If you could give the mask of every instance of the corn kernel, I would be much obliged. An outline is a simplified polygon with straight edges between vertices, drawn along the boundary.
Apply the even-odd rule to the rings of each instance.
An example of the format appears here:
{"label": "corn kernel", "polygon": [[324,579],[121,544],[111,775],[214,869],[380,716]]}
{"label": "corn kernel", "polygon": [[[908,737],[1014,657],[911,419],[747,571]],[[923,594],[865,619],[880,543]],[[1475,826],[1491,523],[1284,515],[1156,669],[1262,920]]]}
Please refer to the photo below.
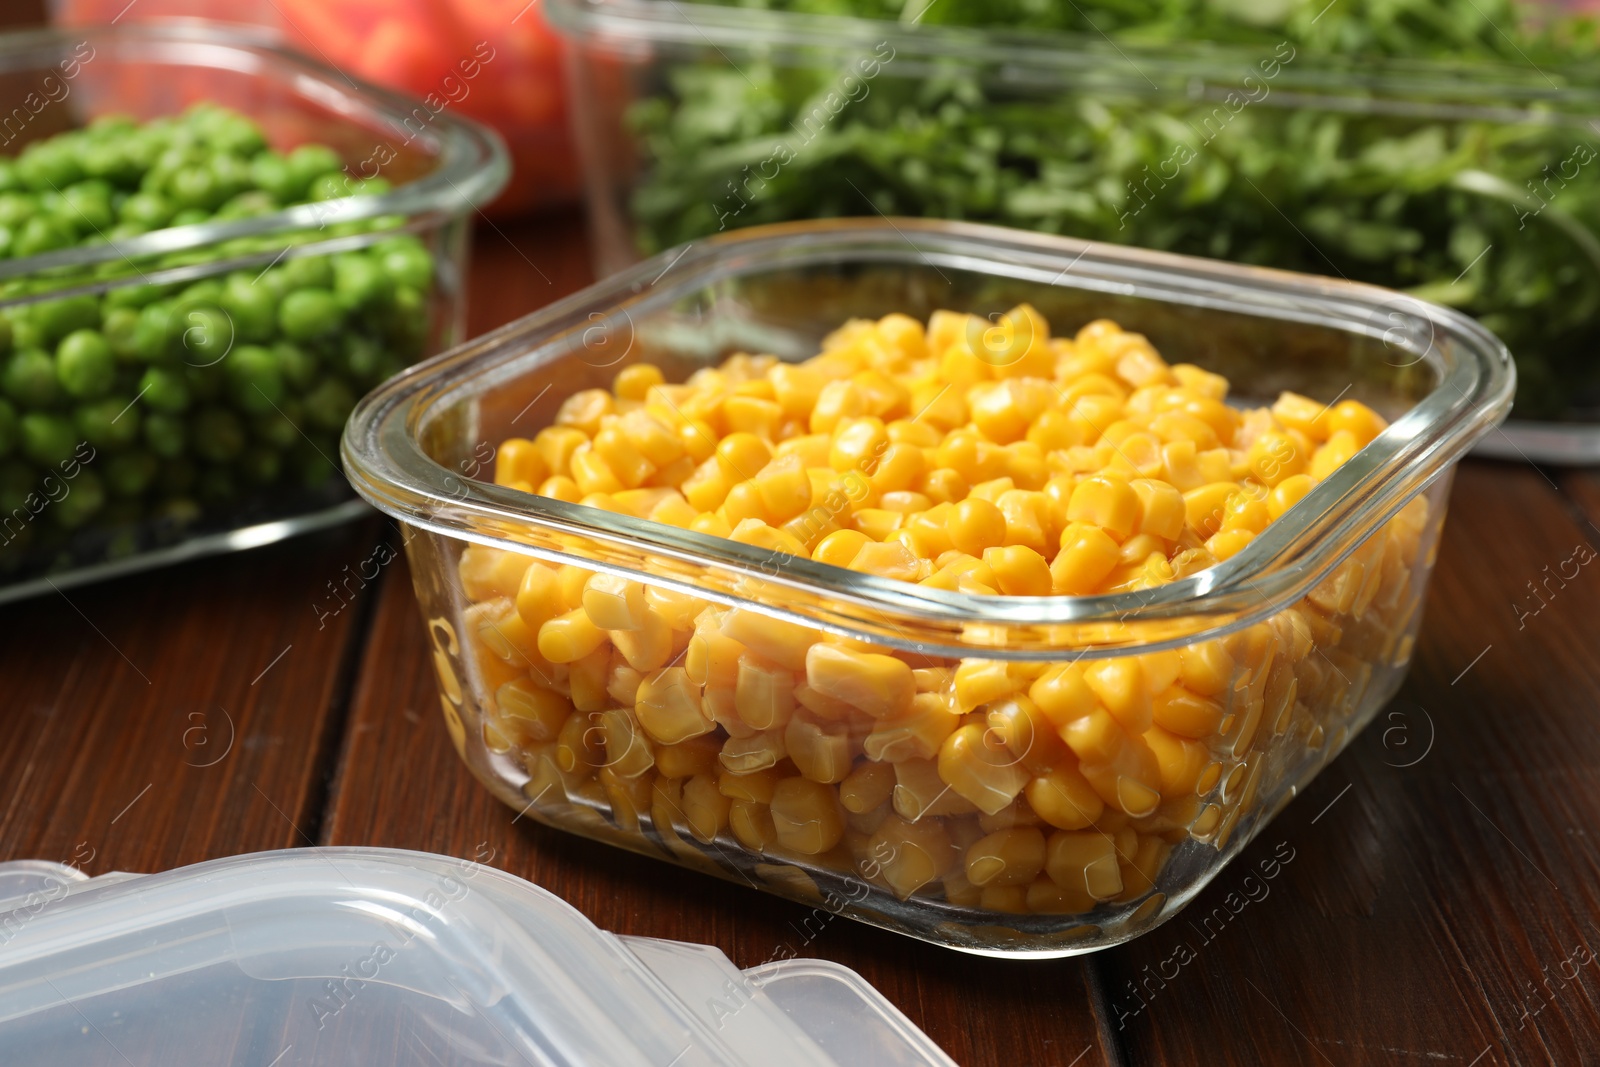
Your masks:
{"label": "corn kernel", "polygon": [[969,498],[956,505],[949,522],[949,536],[953,546],[970,555],[980,556],[985,549],[1002,545],[1006,532],[1006,522],[1004,514],[993,503],[977,498]]}
{"label": "corn kernel", "polygon": [[1031,809],[1042,819],[1057,829],[1076,830],[1088,827],[1100,819],[1105,807],[1104,802],[1089,783],[1070,761],[1064,760],[1046,773],[1032,779],[1025,788],[1024,795]]}
{"label": "corn kernel", "polygon": [[1046,848],[1044,835],[1035,827],[1019,827],[990,833],[968,848],[965,859],[965,872],[969,882],[982,887],[1023,887],[1032,882],[1044,867]]}
{"label": "corn kernel", "polygon": [[893,766],[887,763],[867,761],[856,766],[840,783],[839,795],[841,803],[848,812],[860,814],[873,810],[889,802],[892,796],[896,780]]}
{"label": "corn kernel", "polygon": [[712,731],[714,724],[704,712],[697,687],[691,682],[685,667],[667,667],[650,674],[640,683],[635,710],[640,723],[653,740],[662,744],[676,744]]}
{"label": "corn kernel", "polygon": [[672,778],[687,778],[697,774],[717,774],[719,767],[717,756],[721,745],[712,735],[700,735],[675,744],[655,746],[656,768],[661,775]]}
{"label": "corn kernel", "polygon": [[606,639],[605,632],[594,625],[583,609],[577,608],[543,622],[538,631],[537,646],[539,654],[553,663],[570,663],[594,652]]}
{"label": "corn kernel", "polygon": [[611,574],[595,573],[586,582],[582,596],[583,610],[595,626],[603,630],[628,631],[641,629],[647,614],[644,590],[639,583]]}
{"label": "corn kernel", "polygon": [[770,811],[778,841],[782,847],[808,855],[816,855],[829,851],[842,839],[844,828],[834,790],[827,785],[803,778],[788,778],[778,783],[774,790]]}
{"label": "corn kernel", "polygon": [[762,732],[746,737],[730,737],[724,744],[719,754],[719,760],[724,768],[736,774],[750,774],[774,768],[786,755],[782,734],[780,730]]}
{"label": "corn kernel", "polygon": [[1030,777],[1016,757],[986,729],[974,723],[957,729],[942,743],[937,760],[939,777],[954,791],[982,811],[992,813],[1007,807],[1026,784]]}
{"label": "corn kernel", "polygon": [[1132,535],[1138,528],[1142,507],[1139,496],[1128,482],[1115,474],[1098,474],[1085,479],[1075,488],[1068,504],[1067,517],[1069,521],[1090,523],[1102,529],[1119,542]]}
{"label": "corn kernel", "polygon": [[933,759],[944,741],[959,725],[960,716],[942,695],[936,692],[918,692],[906,711],[879,719],[862,743],[869,759],[891,762],[914,758]]}
{"label": "corn kernel", "polygon": [[810,646],[805,663],[807,684],[821,694],[844,702],[876,719],[881,719],[910,707],[916,691],[910,668],[906,663],[893,657],[874,653],[859,653],[834,644],[818,643]]}
{"label": "corn kernel", "polygon": [[1315,452],[1308,472],[1313,479],[1320,481],[1326,479],[1339,467],[1350,460],[1362,447],[1358,438],[1350,430],[1340,430],[1333,433]]}
{"label": "corn kernel", "polygon": [[1052,592],[1059,595],[1088,595],[1097,591],[1116,566],[1120,557],[1120,549],[1116,541],[1100,527],[1084,522],[1071,522],[1062,533],[1059,551],[1049,566]]}
{"label": "corn kernel", "polygon": [[825,783],[840,783],[851,771],[851,747],[847,728],[815,721],[807,717],[798,715],[790,718],[784,730],[785,747],[789,758],[804,777],[813,781]]}
{"label": "corn kernel", "polygon": [[1345,400],[1335,405],[1327,414],[1326,423],[1331,438],[1341,432],[1348,432],[1353,436],[1359,447],[1363,447],[1377,437],[1387,426],[1386,421],[1366,406],[1355,400]]}
{"label": "corn kernel", "polygon": [[704,843],[710,843],[727,827],[732,802],[718,790],[716,782],[712,775],[703,773],[693,776],[683,783],[681,798],[682,810],[690,833],[698,840]]}
{"label": "corn kernel", "polygon": [[766,658],[788,669],[798,671],[806,667],[808,649],[821,637],[818,632],[809,628],[759,614],[746,608],[733,608],[728,611],[721,624],[721,634],[756,651]]}
{"label": "corn kernel", "polygon": [[1276,485],[1268,497],[1266,502],[1270,518],[1276,520],[1302,499],[1316,484],[1308,475],[1300,474],[1285,479]]}
{"label": "corn kernel", "polygon": [[535,685],[529,678],[521,677],[501,685],[495,692],[495,704],[501,718],[511,724],[526,742],[535,743],[555,740],[561,727],[572,710],[571,702],[559,694]]}
{"label": "corn kernel", "polygon": [[1109,900],[1121,893],[1123,888],[1120,867],[1113,840],[1105,834],[1092,831],[1061,831],[1050,834],[1046,847],[1045,871],[1051,880],[1065,890],[1083,892],[1095,900]]}

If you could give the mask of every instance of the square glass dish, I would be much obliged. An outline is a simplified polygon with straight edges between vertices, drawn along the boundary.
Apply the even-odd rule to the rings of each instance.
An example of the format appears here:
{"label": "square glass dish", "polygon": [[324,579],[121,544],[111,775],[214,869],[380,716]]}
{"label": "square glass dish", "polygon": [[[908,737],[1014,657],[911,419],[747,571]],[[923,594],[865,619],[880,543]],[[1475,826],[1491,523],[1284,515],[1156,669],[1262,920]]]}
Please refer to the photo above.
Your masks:
{"label": "square glass dish", "polygon": [[[492,133],[447,113],[422,117],[407,101],[236,30],[187,22],[10,34],[0,38],[0,235],[8,255],[0,260],[0,601],[179,559],[256,545],[363,513],[335,466],[338,433],[357,396],[408,364],[463,339],[463,262],[473,204],[490,200],[506,178],[505,152]],[[256,166],[276,151],[327,169],[298,177]]]}
{"label": "square glass dish", "polygon": [[[1471,319],[1366,286],[967,224],[900,219],[786,224],[743,231],[672,251],[418,367],[367,396],[345,429],[344,467],[361,496],[402,522],[451,739],[474,774],[505,802],[548,824],[758,887],[949,947],[996,955],[1061,956],[1136,937],[1174,914],[1326,764],[1396,691],[1410,658],[1456,460],[1509,409],[1515,376],[1507,350]],[[1227,376],[1234,404],[1260,406],[1289,389],[1324,403],[1354,397],[1390,419],[1388,426],[1231,559],[1141,591],[1089,596],[993,596],[916,585],[479,481],[501,442],[549,426],[565,399],[646,361],[677,382],[740,351],[804,360],[845,320],[948,309],[985,316],[1028,302],[1063,336],[1103,317],[1144,334],[1165,357]],[[597,575],[638,584],[663,630],[663,666],[618,687],[610,644],[632,661],[632,638],[605,631],[595,654],[557,666],[518,621],[525,597],[520,583],[535,561],[557,564],[563,604]],[[1102,666],[1139,675],[1182,738],[1112,730],[1100,697],[1047,703],[1076,711],[1006,719],[1042,681]],[[851,708],[819,700],[811,653],[823,647],[905,673],[947,713],[936,737],[919,704],[864,712],[872,691],[855,692]],[[1046,859],[1003,893],[980,890],[985,840],[1016,827]],[[737,693],[746,664],[775,680],[789,718],[756,723]],[[1159,784],[1145,763],[1158,743],[1170,754]]]}
{"label": "square glass dish", "polygon": [[[1464,311],[1505,341],[1518,360],[1521,384],[1512,423],[1483,442],[1488,454],[1561,463],[1600,463],[1600,175],[1600,91],[1590,69],[1509,54],[1498,64],[1326,56],[1338,34],[1367,38],[1337,6],[1320,25],[1293,6],[1260,11],[1259,45],[1139,44],[1129,38],[957,27],[664,0],[550,0],[548,16],[569,38],[571,93],[598,264],[610,271],[665,248],[732,228],[805,218],[888,214],[968,220],[1349,279],[1383,286]],[[1094,18],[1115,21],[1126,13],[1096,9]],[[1273,10],[1288,24],[1278,38]]]}

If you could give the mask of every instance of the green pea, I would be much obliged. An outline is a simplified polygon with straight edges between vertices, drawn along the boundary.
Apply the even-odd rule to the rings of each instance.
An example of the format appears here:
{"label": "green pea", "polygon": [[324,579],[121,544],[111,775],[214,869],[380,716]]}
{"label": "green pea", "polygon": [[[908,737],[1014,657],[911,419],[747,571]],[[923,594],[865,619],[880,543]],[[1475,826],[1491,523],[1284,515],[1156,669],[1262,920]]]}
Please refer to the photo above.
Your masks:
{"label": "green pea", "polygon": [[297,256],[287,260],[282,267],[282,277],[285,296],[289,290],[304,288],[331,289],[336,281],[329,256]]}
{"label": "green pea", "polygon": [[67,217],[76,217],[78,227],[94,230],[103,230],[112,225],[114,220],[111,202],[111,188],[105,181],[98,179],[87,179],[64,188],[61,194]]}
{"label": "green pea", "polygon": [[8,352],[13,348],[14,334],[12,320],[3,313],[0,313],[0,353]]}
{"label": "green pea", "polygon": [[277,209],[278,205],[270,195],[257,189],[240,193],[229,200],[218,209],[214,217],[219,220],[251,218],[269,214]]}
{"label": "green pea", "polygon": [[166,185],[173,201],[182,209],[213,209],[229,193],[219,182],[214,172],[209,166],[192,164],[175,172]]}
{"label": "green pea", "polygon": [[0,258],[11,257],[15,241],[16,232],[12,227],[0,225]]}
{"label": "green pea", "polygon": [[431,282],[434,268],[433,258],[419,240],[409,234],[385,239],[373,246],[373,252],[384,271],[398,284],[421,290],[427,289]]}
{"label": "green pea", "polygon": [[20,176],[18,175],[14,161],[10,159],[0,158],[0,193],[6,193],[23,189],[24,185]]}
{"label": "green pea", "polygon": [[119,216],[123,221],[140,224],[151,230],[164,226],[172,217],[175,208],[164,196],[154,192],[138,192],[129,196],[120,207]]}
{"label": "green pea", "polygon": [[383,347],[369,338],[354,334],[344,337],[334,366],[348,379],[359,385],[370,385],[381,379],[373,378],[384,357]]}
{"label": "green pea", "polygon": [[142,421],[142,415],[133,397],[113,396],[82,405],[74,413],[78,434],[96,448],[112,452],[124,450],[138,440]]}
{"label": "green pea", "polygon": [[20,348],[11,355],[0,372],[0,385],[9,398],[25,409],[47,408],[60,401],[61,392],[54,361],[47,352],[37,348]]}
{"label": "green pea", "polygon": [[92,470],[84,469],[70,482],[70,490],[50,511],[51,519],[63,528],[74,529],[81,526],[104,506],[106,498],[105,487],[100,477]]}
{"label": "green pea", "polygon": [[223,408],[209,407],[198,412],[191,425],[193,447],[197,455],[204,459],[219,463],[229,461],[237,457],[246,444],[246,433],[243,425],[235,414]]}
{"label": "green pea", "polygon": [[420,354],[428,334],[428,304],[420,291],[403,285],[397,288],[393,296],[393,306],[389,332],[392,348],[400,355],[408,360]]}
{"label": "green pea", "polygon": [[282,459],[278,452],[261,445],[252,445],[247,447],[236,462],[243,479],[247,483],[257,485],[269,485],[277,481],[282,473]]}
{"label": "green pea", "polygon": [[224,201],[239,194],[252,187],[250,165],[242,157],[223,151],[211,157],[208,164],[216,186],[218,203]]}
{"label": "green pea", "polygon": [[33,411],[23,414],[19,420],[19,432],[23,455],[40,465],[55,468],[72,460],[80,440],[72,421],[66,417],[58,414]]}
{"label": "green pea", "polygon": [[284,380],[274,353],[266,348],[254,345],[244,345],[235,350],[224,364],[224,371],[228,378],[230,395],[236,407],[247,413],[258,414],[274,410],[285,398]]}
{"label": "green pea", "polygon": [[378,302],[391,293],[391,285],[385,273],[371,257],[359,252],[342,254],[333,257],[334,293],[346,310],[357,310]]}
{"label": "green pea", "polygon": [[337,299],[327,289],[296,289],[284,298],[278,309],[278,326],[288,338],[297,341],[306,341],[328,334],[340,327],[343,315]]}
{"label": "green pea", "polygon": [[0,398],[0,456],[9,455],[16,447],[19,433],[18,416],[15,407],[8,401]]}
{"label": "green pea", "polygon": [[339,155],[330,148],[319,144],[305,144],[294,149],[287,155],[286,161],[297,185],[297,193],[303,195],[315,177],[341,169],[343,162]]}
{"label": "green pea", "polygon": [[276,331],[278,297],[267,286],[258,284],[247,274],[237,273],[229,276],[219,299],[219,306],[230,316],[239,340],[252,343],[269,340]]}
{"label": "green pea", "polygon": [[209,367],[221,361],[231,349],[235,340],[232,320],[222,308],[211,306],[199,306],[175,313],[183,359],[192,366]]}
{"label": "green pea", "polygon": [[354,195],[358,187],[354,179],[342,171],[334,171],[317,176],[309,184],[306,195],[307,200],[314,202],[322,202],[340,199]]}
{"label": "green pea", "polygon": [[61,385],[69,395],[82,399],[90,399],[105,395],[114,385],[116,369],[115,359],[104,337],[92,330],[82,329],[69,334],[59,344],[56,354],[56,372]]}
{"label": "green pea", "polygon": [[338,450],[336,444],[330,440],[321,443],[303,442],[290,457],[291,463],[301,484],[310,489],[318,489],[339,477],[339,471],[330,457]]}
{"label": "green pea", "polygon": [[97,329],[101,323],[99,301],[94,296],[82,295],[41,302],[33,306],[32,319],[40,328],[47,343],[53,345],[72,332],[83,329]]}
{"label": "green pea", "polygon": [[172,302],[159,300],[146,306],[141,310],[139,321],[135,330],[134,343],[141,360],[148,363],[155,363],[168,359],[171,355],[173,340],[177,332],[177,324],[174,320]]}
{"label": "green pea", "polygon": [[91,177],[122,185],[130,184],[137,181],[143,169],[141,161],[135,153],[134,146],[117,143],[100,143],[87,146],[80,154],[80,161],[85,173]]}
{"label": "green pea", "polygon": [[16,173],[21,180],[34,190],[61,189],[85,177],[81,164],[67,145],[59,137],[33,143],[20,154],[16,161]]}
{"label": "green pea", "polygon": [[[178,227],[198,224],[208,221],[211,216],[207,209],[198,208],[185,208],[177,212],[170,221],[171,227]],[[202,262],[204,258],[195,261]]]}
{"label": "green pea", "polygon": [[187,426],[185,421],[177,415],[156,411],[145,416],[143,428],[144,443],[149,450],[161,458],[169,460],[182,456],[187,446]]}
{"label": "green pea", "polygon": [[304,392],[315,382],[320,372],[319,362],[314,354],[307,349],[287,341],[280,341],[273,345],[273,351],[285,380],[289,387],[297,392]]}
{"label": "green pea", "polygon": [[13,240],[12,249],[14,256],[25,257],[40,254],[70,246],[76,239],[75,231],[54,215],[37,215],[24,222]]}
{"label": "green pea", "polygon": [[330,378],[325,380],[303,398],[307,419],[312,425],[327,430],[340,430],[355,404],[355,398],[348,387],[337,379]]}
{"label": "green pea", "polygon": [[0,193],[0,224],[14,228],[19,227],[39,212],[38,199],[27,192],[8,192]]}
{"label": "green pea", "polygon": [[141,359],[136,336],[141,315],[138,309],[131,307],[111,307],[103,314],[102,333],[113,355],[119,363],[127,364],[137,362]]}
{"label": "green pea", "polygon": [[105,480],[112,495],[129,498],[142,496],[154,482],[160,468],[160,459],[150,451],[136,450],[111,457],[105,466]]}
{"label": "green pea", "polygon": [[289,203],[299,199],[304,193],[304,183],[299,182],[292,168],[281,154],[267,150],[255,156],[250,165],[252,183],[282,203]]}
{"label": "green pea", "polygon": [[170,292],[170,287],[152,284],[131,284],[112,289],[105,294],[102,301],[104,308],[129,307],[137,309],[142,308],[154,302]]}
{"label": "green pea", "polygon": [[32,318],[13,319],[12,332],[12,346],[15,351],[25,348],[46,348],[50,345],[45,338],[43,331]]}
{"label": "green pea", "polygon": [[195,282],[184,288],[179,295],[179,300],[188,302],[192,304],[213,304],[217,302],[224,289],[224,279],[213,277],[208,277]]}
{"label": "green pea", "polygon": [[149,367],[140,378],[138,392],[144,404],[153,410],[165,413],[177,413],[188,409],[192,399],[187,378],[181,371],[165,367]]}

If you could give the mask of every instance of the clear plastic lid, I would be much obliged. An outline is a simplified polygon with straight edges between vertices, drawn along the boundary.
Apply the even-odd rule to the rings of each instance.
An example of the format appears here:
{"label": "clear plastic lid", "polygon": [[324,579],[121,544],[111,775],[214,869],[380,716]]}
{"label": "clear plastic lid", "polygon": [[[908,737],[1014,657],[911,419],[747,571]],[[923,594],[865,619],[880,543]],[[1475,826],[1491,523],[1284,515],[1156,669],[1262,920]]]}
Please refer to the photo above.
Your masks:
{"label": "clear plastic lid", "polygon": [[339,1064],[661,1067],[916,1067],[954,1063],[854,971],[820,960],[781,961],[741,972],[715,947],[609,935],[551,893],[490,867],[437,855],[384,849],[296,849],[234,857],[149,876],[112,875],[86,880],[73,868],[35,861],[0,865],[0,1042],[6,1062],[77,1065],[140,1064],[275,1067]]}

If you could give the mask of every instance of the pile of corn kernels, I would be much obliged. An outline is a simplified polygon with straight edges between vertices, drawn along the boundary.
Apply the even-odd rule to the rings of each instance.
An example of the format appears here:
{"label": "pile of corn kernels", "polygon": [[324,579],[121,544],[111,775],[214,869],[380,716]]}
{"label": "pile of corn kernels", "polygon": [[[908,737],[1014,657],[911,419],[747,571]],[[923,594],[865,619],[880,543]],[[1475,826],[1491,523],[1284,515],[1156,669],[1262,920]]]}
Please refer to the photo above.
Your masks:
{"label": "pile of corn kernels", "polygon": [[[1250,751],[1289,731],[1312,739],[1336,703],[1358,700],[1310,655],[1370,674],[1371,666],[1339,648],[1343,627],[1365,618],[1387,635],[1410,615],[1406,591],[1426,510],[1421,500],[1362,548],[1307,601],[1241,633],[1168,652],[1072,662],[1072,649],[1045,663],[927,659],[577,566],[555,566],[480,545],[465,549],[459,567],[489,746],[517,753],[531,775],[527,793],[544,805],[583,801],[626,832],[653,835],[682,857],[686,837],[851,873],[904,897],[918,892],[993,911],[1073,913],[1147,893],[1173,843],[1217,834],[1224,815],[1205,795],[1245,773]],[[498,446],[497,483],[893,579],[984,596],[1092,595],[1160,586],[1233,556],[1386,426],[1370,408],[1349,400],[1330,406],[1286,392],[1269,409],[1241,410],[1225,403],[1229,382],[1194,365],[1167,365],[1145,337],[1100,319],[1061,339],[1026,305],[994,322],[941,310],[925,325],[902,314],[845,324],[806,362],[740,354],[672,385],[649,363],[623,368],[611,392],[589,389],[567,399],[551,428]]]}

